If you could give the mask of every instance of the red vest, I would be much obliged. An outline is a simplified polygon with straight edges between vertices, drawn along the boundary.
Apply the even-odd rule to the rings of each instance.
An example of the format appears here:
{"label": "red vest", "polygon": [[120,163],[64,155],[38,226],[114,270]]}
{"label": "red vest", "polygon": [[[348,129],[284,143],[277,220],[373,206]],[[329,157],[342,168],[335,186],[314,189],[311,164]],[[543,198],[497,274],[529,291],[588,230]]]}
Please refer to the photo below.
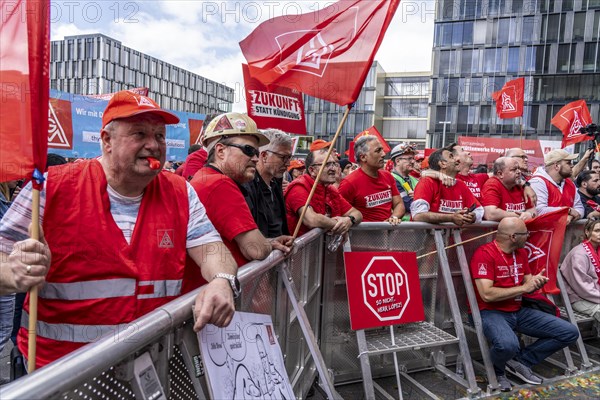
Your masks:
{"label": "red vest", "polygon": [[550,182],[549,180],[544,177],[538,175],[538,177],[542,178],[546,184],[547,189],[548,193],[548,207],[559,207],[563,206],[568,207],[573,207],[574,205],[575,197],[577,189],[575,185],[571,179],[565,179],[563,189],[561,194],[561,192],[554,182]]}
{"label": "red vest", "polygon": [[[91,161],[66,165],[50,169],[46,186],[46,200],[43,224],[45,237],[52,254],[52,263],[44,286],[40,287],[38,311],[37,365],[41,367],[108,333],[115,334],[115,339],[128,328],[126,324],[180,296],[186,250],[187,228],[189,217],[189,204],[185,180],[173,174],[161,173],[146,187],[131,240],[129,245],[111,215],[106,177],[98,160]],[[19,349],[27,355],[27,330],[24,324],[19,331]],[[24,307],[24,320],[28,319],[29,301],[27,297]]]}

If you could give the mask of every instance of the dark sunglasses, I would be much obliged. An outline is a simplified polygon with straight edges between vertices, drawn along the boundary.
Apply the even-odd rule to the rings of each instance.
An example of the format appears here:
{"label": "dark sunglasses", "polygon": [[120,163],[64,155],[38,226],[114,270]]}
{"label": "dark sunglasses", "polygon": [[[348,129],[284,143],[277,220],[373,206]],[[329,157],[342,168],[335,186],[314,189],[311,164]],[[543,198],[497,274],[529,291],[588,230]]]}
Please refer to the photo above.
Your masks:
{"label": "dark sunglasses", "polygon": [[245,155],[249,157],[259,156],[259,150],[256,148],[250,145],[241,145],[230,143],[232,144],[226,144],[222,143],[226,146],[230,147],[234,147],[240,149],[244,154]]}

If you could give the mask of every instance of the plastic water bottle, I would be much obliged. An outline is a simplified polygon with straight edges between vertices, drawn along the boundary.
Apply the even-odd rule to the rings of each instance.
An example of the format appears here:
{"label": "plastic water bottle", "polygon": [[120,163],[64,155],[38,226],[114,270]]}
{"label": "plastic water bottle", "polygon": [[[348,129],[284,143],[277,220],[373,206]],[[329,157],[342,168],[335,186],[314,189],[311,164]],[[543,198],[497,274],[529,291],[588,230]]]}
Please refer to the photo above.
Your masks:
{"label": "plastic water bottle", "polygon": [[333,252],[337,251],[343,239],[343,234],[337,234],[332,237],[328,246],[328,251]]}

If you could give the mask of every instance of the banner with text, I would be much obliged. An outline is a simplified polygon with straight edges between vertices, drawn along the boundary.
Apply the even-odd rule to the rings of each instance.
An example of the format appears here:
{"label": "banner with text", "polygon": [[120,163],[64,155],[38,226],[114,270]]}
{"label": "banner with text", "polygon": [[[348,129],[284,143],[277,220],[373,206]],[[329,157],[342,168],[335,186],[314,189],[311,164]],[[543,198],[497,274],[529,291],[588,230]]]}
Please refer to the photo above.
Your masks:
{"label": "banner with text", "polygon": [[257,124],[260,129],[274,128],[279,129],[287,133],[306,135],[306,122],[305,118],[302,93],[298,91],[283,87],[273,85],[268,88],[259,81],[255,79],[251,78],[246,64],[242,64],[244,78],[246,99],[248,114]]}
{"label": "banner with text", "polygon": [[[478,137],[472,137],[458,136],[458,143],[465,150],[471,153],[475,165],[484,164],[491,166],[496,159],[504,155],[505,151],[512,148],[522,148],[527,155],[530,169],[532,169],[543,164],[544,155],[552,150],[561,148],[561,141],[508,139],[500,138]],[[570,146],[564,149],[572,154],[574,150],[574,146]]]}
{"label": "banner with text", "polygon": [[[49,105],[48,151],[70,158],[93,158],[101,155],[100,138],[100,131],[102,127],[102,115],[108,101],[59,91],[51,90]],[[191,136],[198,136],[201,123],[207,117],[202,114],[173,111],[181,120],[177,125],[167,125],[167,154],[166,159],[170,161],[182,161],[186,159]]]}

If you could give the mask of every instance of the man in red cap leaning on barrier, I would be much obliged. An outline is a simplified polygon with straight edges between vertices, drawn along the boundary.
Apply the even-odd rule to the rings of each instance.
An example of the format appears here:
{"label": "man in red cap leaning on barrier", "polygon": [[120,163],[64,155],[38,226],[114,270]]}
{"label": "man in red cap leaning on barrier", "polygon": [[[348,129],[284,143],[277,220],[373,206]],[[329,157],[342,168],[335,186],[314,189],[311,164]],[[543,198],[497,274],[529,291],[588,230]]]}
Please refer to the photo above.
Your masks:
{"label": "man in red cap leaning on barrier", "polygon": [[[27,230],[31,222],[31,183],[24,188],[0,224],[0,248],[3,254],[0,269],[0,292],[25,291],[40,283],[37,331],[37,366],[43,366],[106,334],[113,334],[116,340],[130,322],[180,296],[186,252],[199,265],[206,280],[210,282],[198,296],[195,303],[196,331],[208,323],[223,326],[228,325],[234,313],[233,293],[230,282],[235,280],[236,265],[207,216],[195,192],[185,180],[173,174],[161,172],[166,156],[166,124],[179,123],[178,117],[162,109],[150,98],[127,91],[120,91],[111,98],[103,114],[101,135],[102,157],[50,169],[40,198],[44,237],[40,242],[28,238]],[[27,330],[29,303],[27,298],[18,341],[19,350],[27,355],[28,341]]]}

